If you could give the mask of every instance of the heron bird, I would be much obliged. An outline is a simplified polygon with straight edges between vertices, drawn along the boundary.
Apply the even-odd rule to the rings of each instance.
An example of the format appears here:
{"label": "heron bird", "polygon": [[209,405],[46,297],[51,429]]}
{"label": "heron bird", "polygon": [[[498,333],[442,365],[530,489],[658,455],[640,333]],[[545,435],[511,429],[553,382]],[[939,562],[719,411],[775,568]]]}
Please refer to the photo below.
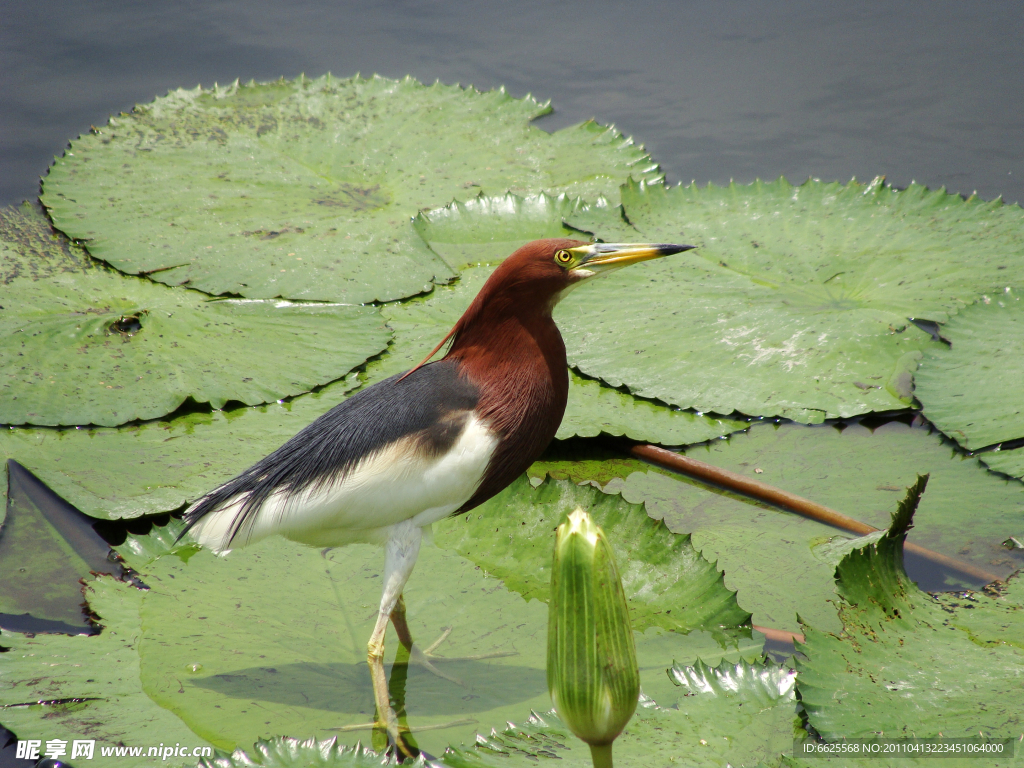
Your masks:
{"label": "heron bird", "polygon": [[[383,590],[377,620],[367,646],[378,723],[400,747],[396,714],[391,707],[383,662],[385,631],[390,620],[402,645],[413,651],[402,594],[418,555],[424,528],[447,516],[467,512],[504,489],[536,460],[553,439],[563,416],[568,396],[568,369],[564,343],[551,315],[556,303],[579,284],[635,263],[691,249],[687,245],[590,243],[569,239],[545,239],[525,244],[499,265],[451,331],[419,365],[358,392],[310,424],[273,453],[195,502],[185,513],[186,528],[198,544],[222,553],[276,534],[307,545],[330,547],[356,542],[377,542],[385,547]],[[446,343],[450,346],[442,359],[427,363]]]}

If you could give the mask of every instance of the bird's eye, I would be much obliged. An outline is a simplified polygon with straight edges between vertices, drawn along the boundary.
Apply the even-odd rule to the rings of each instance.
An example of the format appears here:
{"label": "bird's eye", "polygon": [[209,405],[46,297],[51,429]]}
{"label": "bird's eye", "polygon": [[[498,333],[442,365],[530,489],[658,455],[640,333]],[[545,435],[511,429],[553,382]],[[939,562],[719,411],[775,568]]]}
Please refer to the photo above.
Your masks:
{"label": "bird's eye", "polygon": [[567,264],[571,262],[573,258],[571,254],[566,250],[558,250],[555,255],[555,259],[558,263],[563,264]]}

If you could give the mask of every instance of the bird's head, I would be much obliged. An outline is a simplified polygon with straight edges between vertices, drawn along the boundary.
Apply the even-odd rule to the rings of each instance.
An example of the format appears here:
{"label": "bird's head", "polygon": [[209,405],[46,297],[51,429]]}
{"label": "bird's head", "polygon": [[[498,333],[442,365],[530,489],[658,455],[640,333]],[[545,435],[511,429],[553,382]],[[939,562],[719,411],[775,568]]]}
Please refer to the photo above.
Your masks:
{"label": "bird's head", "polygon": [[689,245],[657,244],[589,243],[574,239],[554,238],[533,241],[516,250],[494,272],[482,288],[476,300],[481,303],[512,301],[521,309],[548,313],[558,301],[579,284],[638,262],[654,259],[688,250],[694,247]]}
{"label": "bird's head", "polygon": [[413,371],[420,367],[447,343],[453,342],[448,355],[456,354],[460,347],[475,349],[494,348],[492,331],[505,321],[514,318],[528,325],[539,321],[543,324],[551,323],[551,312],[560,299],[579,284],[629,265],[693,249],[690,245],[657,244],[588,243],[580,240],[558,238],[532,241],[518,249],[499,265],[485,283],[469,307],[449,333]]}

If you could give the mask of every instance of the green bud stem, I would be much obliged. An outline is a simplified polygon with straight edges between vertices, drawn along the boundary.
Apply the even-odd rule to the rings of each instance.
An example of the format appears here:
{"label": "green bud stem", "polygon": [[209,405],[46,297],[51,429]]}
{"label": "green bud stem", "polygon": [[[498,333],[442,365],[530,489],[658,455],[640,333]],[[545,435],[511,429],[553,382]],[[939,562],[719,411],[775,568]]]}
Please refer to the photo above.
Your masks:
{"label": "green bud stem", "polygon": [[601,745],[590,745],[593,767],[596,768],[613,768],[612,753],[612,743]]}

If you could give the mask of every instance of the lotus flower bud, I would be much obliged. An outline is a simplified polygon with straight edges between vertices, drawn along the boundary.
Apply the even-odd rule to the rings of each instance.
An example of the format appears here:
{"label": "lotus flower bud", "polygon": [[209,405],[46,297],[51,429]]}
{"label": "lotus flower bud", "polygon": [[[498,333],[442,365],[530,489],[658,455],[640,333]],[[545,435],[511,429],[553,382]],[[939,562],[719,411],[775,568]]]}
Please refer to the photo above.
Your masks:
{"label": "lotus flower bud", "polygon": [[549,691],[560,716],[580,739],[590,744],[596,765],[611,765],[611,744],[624,728],[634,713],[639,698],[639,673],[627,604],[612,552],[603,532],[583,509],[578,508],[557,528],[549,609],[547,677]]}

